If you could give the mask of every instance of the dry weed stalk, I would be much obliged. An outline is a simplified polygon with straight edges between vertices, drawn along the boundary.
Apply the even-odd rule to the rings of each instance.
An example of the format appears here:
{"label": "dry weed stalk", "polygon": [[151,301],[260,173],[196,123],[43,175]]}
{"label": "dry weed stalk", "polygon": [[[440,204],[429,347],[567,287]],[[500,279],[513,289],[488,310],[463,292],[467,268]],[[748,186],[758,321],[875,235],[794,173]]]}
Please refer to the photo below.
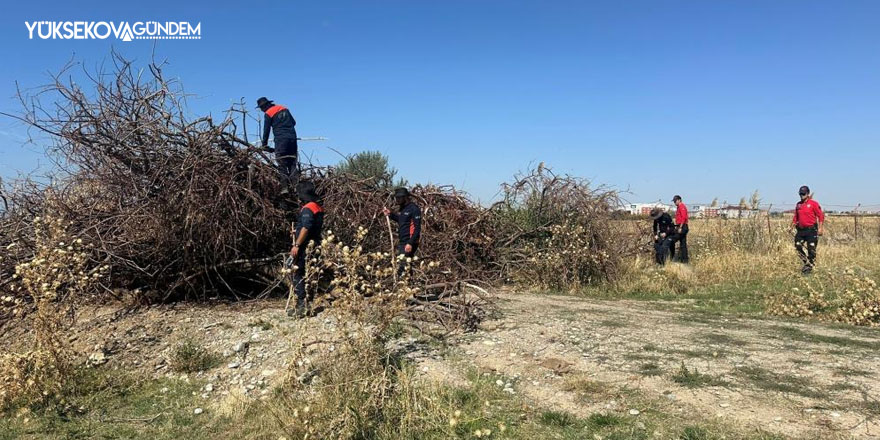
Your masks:
{"label": "dry weed stalk", "polygon": [[89,253],[82,239],[76,238],[69,231],[70,223],[60,217],[50,216],[34,218],[35,254],[31,260],[17,265],[9,289],[13,294],[2,297],[3,306],[10,309],[12,315],[19,315],[33,305],[34,313],[30,316],[34,338],[34,348],[24,353],[7,353],[0,357],[0,408],[15,403],[30,404],[52,402],[65,405],[64,395],[75,364],[74,357],[67,342],[67,326],[73,313],[73,302],[61,302],[63,298],[90,293],[97,282],[106,272],[107,266],[89,268]]}

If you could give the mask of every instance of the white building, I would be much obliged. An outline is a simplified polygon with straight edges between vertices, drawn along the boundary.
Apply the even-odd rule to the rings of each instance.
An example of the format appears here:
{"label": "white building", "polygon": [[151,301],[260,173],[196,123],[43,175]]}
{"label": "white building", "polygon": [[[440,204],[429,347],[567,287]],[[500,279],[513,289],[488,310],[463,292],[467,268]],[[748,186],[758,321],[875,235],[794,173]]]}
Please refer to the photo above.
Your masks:
{"label": "white building", "polygon": [[689,216],[693,218],[717,218],[720,214],[720,207],[716,206],[712,206],[703,204],[696,204],[689,207]]}
{"label": "white building", "polygon": [[627,212],[633,215],[649,215],[651,210],[655,208],[659,208],[667,212],[674,212],[674,206],[668,205],[658,202],[653,203],[639,203],[623,204],[621,207],[622,210]]}
{"label": "white building", "polygon": [[719,209],[719,216],[726,218],[750,218],[757,217],[761,214],[760,210],[737,206],[732,205],[728,205]]}

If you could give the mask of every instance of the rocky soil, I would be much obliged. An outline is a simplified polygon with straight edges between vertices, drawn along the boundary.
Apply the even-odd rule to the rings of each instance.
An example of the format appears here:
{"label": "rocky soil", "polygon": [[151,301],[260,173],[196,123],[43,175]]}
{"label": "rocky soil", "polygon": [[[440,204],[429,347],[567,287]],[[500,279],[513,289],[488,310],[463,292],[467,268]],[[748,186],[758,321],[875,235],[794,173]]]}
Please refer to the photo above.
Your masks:
{"label": "rocky soil", "polygon": [[[876,330],[767,319],[746,319],[700,314],[660,303],[592,300],[576,297],[510,293],[496,293],[499,312],[476,332],[458,335],[442,343],[406,333],[392,344],[394,349],[415,362],[425,379],[466,386],[469,370],[497,377],[498,386],[534,405],[585,416],[598,411],[635,415],[646,410],[676,412],[748,428],[757,428],[795,438],[880,438],[880,369],[880,334]],[[272,300],[249,303],[160,306],[129,312],[110,306],[81,309],[70,344],[92,364],[141,372],[148,375],[200,381],[205,405],[225,406],[231,401],[262,398],[291,371],[290,362],[305,363],[333,350],[341,328],[337,319],[328,312],[299,321],[286,316],[282,301]],[[174,372],[170,366],[175,349],[185,341],[192,341],[218,355],[220,360],[208,371],[190,374]],[[23,349],[30,343],[27,331],[12,328],[0,340],[3,349]]]}

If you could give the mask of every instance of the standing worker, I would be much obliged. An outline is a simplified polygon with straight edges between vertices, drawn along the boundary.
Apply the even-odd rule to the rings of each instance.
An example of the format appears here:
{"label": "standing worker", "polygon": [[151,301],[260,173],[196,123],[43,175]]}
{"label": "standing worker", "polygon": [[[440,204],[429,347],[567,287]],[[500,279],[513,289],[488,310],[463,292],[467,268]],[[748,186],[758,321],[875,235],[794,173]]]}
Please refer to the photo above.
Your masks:
{"label": "standing worker", "polygon": [[[288,109],[269,100],[265,97],[260,97],[257,101],[257,106],[265,114],[262,137],[262,147],[274,152],[279,169],[282,188],[281,194],[288,194],[291,186],[295,186],[299,179],[299,172],[297,158],[298,151],[297,136],[295,129],[296,121]],[[274,135],[275,145],[274,150],[268,147],[270,129]]]}
{"label": "standing worker", "polygon": [[669,246],[673,247],[675,241],[679,241],[679,261],[684,264],[689,264],[689,257],[687,245],[687,235],[689,230],[688,223],[689,218],[687,206],[683,203],[680,195],[675,195],[672,200],[676,206],[675,223],[675,233],[673,236],[673,243]]}
{"label": "standing worker", "polygon": [[306,295],[305,277],[306,273],[307,249],[309,243],[315,243],[315,247],[321,244],[324,215],[324,210],[320,204],[314,186],[311,182],[303,182],[297,185],[297,192],[300,199],[303,204],[293,232],[293,243],[290,253],[295,266],[293,280],[296,297],[296,304],[295,313],[298,318],[304,317],[308,311],[308,299]]}
{"label": "standing worker", "polygon": [[661,208],[655,206],[650,212],[653,222],[652,228],[653,232],[655,253],[655,262],[660,265],[665,265],[668,255],[669,259],[674,258],[674,246],[672,246],[675,226],[671,216]]}
{"label": "standing worker", "polygon": [[398,276],[402,275],[406,266],[406,259],[412,258],[418,249],[421,232],[421,210],[411,199],[409,191],[405,188],[397,188],[394,193],[395,201],[399,208],[399,213],[393,213],[385,206],[382,212],[392,220],[398,223],[399,229],[398,257],[400,261],[398,269]]}
{"label": "standing worker", "polygon": [[803,263],[802,273],[807,274],[811,273],[815,264],[817,249],[818,237],[824,235],[824,214],[818,202],[814,201],[810,190],[808,186],[804,185],[799,188],[800,201],[796,204],[792,225],[796,229],[795,242],[796,249]]}

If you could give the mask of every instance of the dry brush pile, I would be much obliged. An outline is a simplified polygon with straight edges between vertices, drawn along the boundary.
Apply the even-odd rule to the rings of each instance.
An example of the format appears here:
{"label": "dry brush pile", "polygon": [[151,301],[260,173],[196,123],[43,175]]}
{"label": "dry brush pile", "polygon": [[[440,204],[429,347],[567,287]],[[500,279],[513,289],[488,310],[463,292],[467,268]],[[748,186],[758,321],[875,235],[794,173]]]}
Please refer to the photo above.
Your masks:
{"label": "dry brush pile", "polygon": [[[141,303],[216,297],[251,298],[285,292],[281,262],[289,248],[291,211],[278,199],[279,187],[273,161],[247,141],[248,114],[243,105],[233,107],[221,118],[190,116],[181,84],[164,78],[162,65],[152,64],[141,70],[114,54],[112,71],[76,74],[73,64],[52,77],[51,84],[20,95],[23,112],[14,116],[51,141],[46,154],[56,162],[58,172],[49,186],[31,181],[15,182],[2,188],[5,209],[0,217],[0,244],[6,251],[0,261],[0,292],[32,305],[36,299],[13,278],[16,268],[36,255],[35,218],[50,217],[63,221],[72,237],[85,243],[86,269],[105,268],[107,274],[78,297],[101,299],[105,294]],[[481,299],[472,297],[458,303],[448,300],[466,290],[479,295],[476,285],[514,280],[537,285],[566,288],[615,278],[622,257],[635,249],[634,241],[613,232],[609,218],[617,193],[570,176],[558,176],[542,166],[503,186],[504,200],[485,208],[451,186],[413,186],[412,195],[423,210],[423,233],[419,256],[407,285],[418,288],[407,310],[422,310],[441,323],[474,324]],[[391,191],[335,170],[304,165],[304,178],[315,182],[327,211],[325,227],[340,249],[325,250],[323,258],[344,258],[341,249],[359,250],[356,268],[336,260],[316,262],[347,281],[324,286],[332,299],[344,297],[340,290],[366,296],[397,289],[392,269],[392,239],[380,207],[391,205]]]}

